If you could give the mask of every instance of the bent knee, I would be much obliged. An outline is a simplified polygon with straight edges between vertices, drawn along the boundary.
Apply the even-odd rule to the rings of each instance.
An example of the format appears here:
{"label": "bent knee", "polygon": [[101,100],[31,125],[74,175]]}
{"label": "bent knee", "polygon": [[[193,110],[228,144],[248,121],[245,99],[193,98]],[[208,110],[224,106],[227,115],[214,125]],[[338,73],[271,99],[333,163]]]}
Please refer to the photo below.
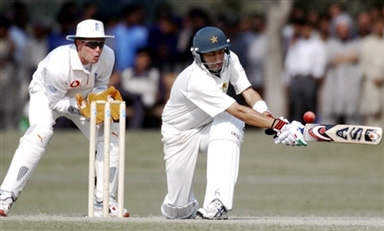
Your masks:
{"label": "bent knee", "polygon": [[49,127],[46,127],[38,124],[34,124],[29,127],[22,138],[20,139],[23,141],[27,141],[31,143],[42,147],[46,147],[49,143],[53,135],[53,128]]}

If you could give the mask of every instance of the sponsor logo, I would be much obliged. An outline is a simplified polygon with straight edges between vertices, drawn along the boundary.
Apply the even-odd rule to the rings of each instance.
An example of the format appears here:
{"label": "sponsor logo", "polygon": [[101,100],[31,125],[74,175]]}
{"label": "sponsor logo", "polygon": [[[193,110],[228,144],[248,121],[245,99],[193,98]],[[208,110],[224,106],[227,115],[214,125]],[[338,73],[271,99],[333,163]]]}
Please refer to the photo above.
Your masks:
{"label": "sponsor logo", "polygon": [[372,129],[367,129],[367,131],[365,133],[365,140],[368,141],[374,142],[378,142],[381,138],[380,134],[376,131]]}
{"label": "sponsor logo", "polygon": [[231,135],[235,136],[239,141],[241,139],[240,135],[235,132],[231,131]]}
{"label": "sponsor logo", "polygon": [[57,90],[54,86],[50,85],[48,85],[48,89],[53,93],[56,93],[57,91]]}
{"label": "sponsor logo", "polygon": [[216,196],[214,197],[219,197],[221,195],[220,190],[221,189],[216,189],[214,195]]}
{"label": "sponsor logo", "polygon": [[331,141],[331,138],[326,134],[326,130],[327,130],[325,125],[318,125],[309,129],[308,132],[312,137],[318,140],[323,141]]}
{"label": "sponsor logo", "polygon": [[336,131],[336,135],[341,138],[347,140],[347,136],[348,128],[348,127],[341,129],[340,129]]}
{"label": "sponsor logo", "polygon": [[350,135],[352,140],[360,140],[362,137],[363,130],[364,129],[360,128],[353,127],[351,130]]}
{"label": "sponsor logo", "polygon": [[348,140],[348,138],[354,141],[358,141],[361,140],[363,132],[363,128],[359,127],[347,127],[340,129],[336,131],[336,135],[341,138],[345,140]]}
{"label": "sponsor logo", "polygon": [[80,86],[80,81],[78,80],[74,80],[76,81],[72,81],[70,84],[71,89],[72,88],[76,88],[76,87]]}

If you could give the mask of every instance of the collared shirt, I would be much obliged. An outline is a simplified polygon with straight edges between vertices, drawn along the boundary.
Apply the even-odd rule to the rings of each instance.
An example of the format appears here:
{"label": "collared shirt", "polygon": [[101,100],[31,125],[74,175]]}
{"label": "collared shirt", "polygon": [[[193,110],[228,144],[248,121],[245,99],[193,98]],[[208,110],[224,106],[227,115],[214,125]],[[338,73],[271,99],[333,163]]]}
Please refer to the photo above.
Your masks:
{"label": "collared shirt", "polygon": [[285,62],[285,70],[290,77],[300,75],[305,76],[312,76],[315,78],[321,78],[325,73],[326,66],[327,62],[326,47],[324,43],[320,39],[316,37],[312,37],[308,39],[300,39],[294,44],[289,47],[287,55]]}
{"label": "collared shirt", "polygon": [[48,97],[49,105],[52,110],[56,110],[60,112],[67,112],[68,108],[74,105],[75,101],[75,95],[78,93],[85,98],[90,92],[99,92],[107,89],[114,62],[114,51],[105,45],[97,63],[91,65],[90,70],[86,70],[82,64],[78,55],[75,44],[70,45],[64,45],[57,48],[52,51],[40,62],[31,82],[30,87],[33,91],[39,90],[44,92]]}
{"label": "collared shirt", "polygon": [[230,83],[232,84],[237,94],[241,93],[251,85],[247,78],[246,74],[236,54],[231,51],[230,58],[230,63],[228,69],[222,73],[220,77],[210,74],[207,70],[202,68],[195,62],[185,69],[176,79],[172,87],[170,97],[164,109],[162,117],[163,124],[170,125],[180,130],[187,130],[201,127],[211,122],[215,116],[224,111],[234,103],[235,99],[226,94]]}

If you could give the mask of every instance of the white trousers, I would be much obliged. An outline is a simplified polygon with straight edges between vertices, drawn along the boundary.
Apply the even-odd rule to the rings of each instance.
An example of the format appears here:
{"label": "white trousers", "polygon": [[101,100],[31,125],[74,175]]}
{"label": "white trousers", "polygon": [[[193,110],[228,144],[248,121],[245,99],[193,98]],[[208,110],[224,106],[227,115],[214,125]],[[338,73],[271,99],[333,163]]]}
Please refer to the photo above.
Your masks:
{"label": "white trousers", "polygon": [[169,125],[163,124],[162,131],[165,157],[164,155],[167,179],[167,188],[168,192],[163,203],[175,207],[182,207],[195,200],[192,188],[192,183],[197,159],[199,152],[206,152],[208,160],[207,163],[207,184],[204,202],[204,207],[215,199],[220,199],[228,210],[232,210],[233,193],[237,178],[239,161],[239,147],[243,139],[244,129],[244,123],[226,112],[223,112],[214,118],[212,122],[203,127],[184,131],[180,131]]}
{"label": "white trousers", "polygon": [[[50,140],[53,135],[53,127],[57,118],[64,116],[72,120],[82,133],[89,139],[90,122],[80,115],[66,114],[61,114],[49,108],[49,102],[47,97],[42,91],[33,92],[33,89],[30,93],[29,117],[30,127],[21,138],[19,145],[14,155],[11,163],[0,189],[12,193],[15,199],[17,198],[40,161]],[[97,198],[102,198],[103,166],[103,146],[104,133],[103,126],[98,125],[96,129],[96,137],[97,135],[96,148],[97,152],[96,159],[96,167],[101,166],[96,172],[97,176],[96,195]],[[111,135],[111,157],[110,159],[111,163],[110,167],[113,172],[110,182],[110,196],[115,197],[117,187],[118,157],[119,149],[117,136]],[[118,123],[111,123],[111,133],[118,134],[119,128]],[[88,166],[85,162],[83,166]],[[87,155],[88,151],[83,153]]]}

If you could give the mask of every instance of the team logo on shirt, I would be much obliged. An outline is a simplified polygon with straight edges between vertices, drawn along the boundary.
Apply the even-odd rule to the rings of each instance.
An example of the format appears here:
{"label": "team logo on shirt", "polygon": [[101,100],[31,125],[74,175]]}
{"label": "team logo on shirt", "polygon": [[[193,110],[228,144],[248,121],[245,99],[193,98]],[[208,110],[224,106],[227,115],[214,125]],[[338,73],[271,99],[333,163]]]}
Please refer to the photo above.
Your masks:
{"label": "team logo on shirt", "polygon": [[222,90],[225,91],[228,87],[228,85],[225,81],[222,85]]}
{"label": "team logo on shirt", "polygon": [[213,35],[212,35],[211,39],[210,39],[212,43],[213,44],[218,42],[218,37]]}

